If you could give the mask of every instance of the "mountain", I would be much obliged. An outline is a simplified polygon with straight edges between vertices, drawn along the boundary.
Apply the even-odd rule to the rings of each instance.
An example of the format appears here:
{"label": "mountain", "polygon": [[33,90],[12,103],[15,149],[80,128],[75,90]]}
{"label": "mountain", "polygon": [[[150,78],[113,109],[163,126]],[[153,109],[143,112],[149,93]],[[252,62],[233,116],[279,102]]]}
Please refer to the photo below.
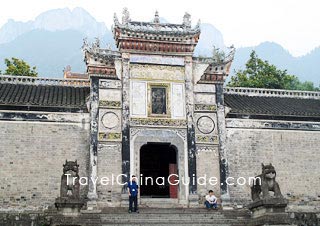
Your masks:
{"label": "mountain", "polygon": [[0,59],[9,58],[12,56],[23,59],[31,65],[36,66],[38,72],[41,77],[61,78],[63,74],[62,71],[67,64],[73,65],[72,66],[75,71],[83,72],[85,70],[82,58],[82,53],[80,49],[83,41],[82,38],[83,34],[78,31],[71,30],[63,31],[56,31],[54,32],[42,30],[33,30],[20,36],[13,41],[5,44],[0,45]]}
{"label": "mountain", "polygon": [[107,31],[105,24],[101,22],[97,22],[88,12],[81,8],[77,7],[71,11],[69,8],[57,9],[50,10],[43,13],[36,17],[34,21],[22,22],[17,22],[11,19],[0,29],[0,44],[3,43],[9,42],[13,40],[23,34],[33,30],[61,31],[66,30],[76,30],[82,32],[85,36],[90,37],[102,37]]}
{"label": "mountain", "polygon": [[[56,9],[45,12],[36,17],[34,21],[20,22],[9,20],[0,30],[0,69],[4,69],[4,58],[16,57],[24,59],[32,66],[37,66],[40,77],[48,77],[61,78],[63,74],[62,71],[66,65],[71,65],[73,72],[84,72],[85,70],[81,48],[83,38],[88,37],[90,41],[95,37],[100,37],[102,46],[109,42],[114,47],[114,43],[111,31],[106,27],[104,23],[96,21],[88,12],[81,8],[76,8],[72,10],[65,8],[63,9]],[[255,50],[260,58],[267,60],[281,69],[287,69],[290,74],[296,75],[303,81],[307,80],[312,81],[318,86],[320,82],[320,70],[317,66],[320,60],[320,46],[304,56],[298,57],[294,57],[279,44],[271,42],[265,42],[253,47],[238,48],[235,57],[231,70],[231,76],[235,70],[243,69],[247,60],[252,50]],[[211,56],[212,52],[213,46],[225,50],[226,48],[223,40],[223,36],[219,30],[209,23],[203,23],[201,26],[201,33],[199,42],[195,50],[195,55],[200,56]],[[161,18],[161,22],[167,22],[165,18]]]}
{"label": "mountain", "polygon": [[212,25],[207,23],[202,23],[200,26],[201,32],[199,41],[196,47],[194,52],[196,56],[212,56],[214,46],[223,50],[226,49],[223,38],[222,33],[216,28]]}
{"label": "mountain", "polygon": [[272,42],[263,42],[257,46],[251,47],[239,48],[236,52],[234,61],[231,68],[231,77],[234,73],[234,70],[245,69],[245,64],[249,58],[251,51],[255,50],[259,58],[265,60],[283,70],[287,70],[289,74],[298,76],[300,80],[305,81],[310,81],[314,82],[317,87],[320,83],[320,70],[316,66],[320,61],[320,47],[316,48],[305,56],[298,57],[294,57],[286,50],[280,45],[276,43]]}

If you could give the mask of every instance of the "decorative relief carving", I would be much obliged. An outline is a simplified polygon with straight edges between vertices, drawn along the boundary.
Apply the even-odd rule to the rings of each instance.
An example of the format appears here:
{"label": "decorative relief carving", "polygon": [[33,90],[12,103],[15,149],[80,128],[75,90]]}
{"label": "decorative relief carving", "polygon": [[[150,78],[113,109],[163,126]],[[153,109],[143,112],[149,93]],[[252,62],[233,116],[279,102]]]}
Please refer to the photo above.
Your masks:
{"label": "decorative relief carving", "polygon": [[203,143],[218,144],[218,136],[214,136],[202,135],[196,135],[196,142],[199,143]]}
{"label": "decorative relief carving", "polygon": [[202,146],[197,145],[196,147],[196,151],[199,152],[217,152],[218,147],[210,146],[204,146],[200,145]]}
{"label": "decorative relief carving", "polygon": [[121,141],[121,133],[113,133],[115,132],[110,133],[100,132],[98,137],[99,139],[99,141]]}
{"label": "decorative relief carving", "polygon": [[100,107],[115,108],[121,108],[121,101],[99,101],[99,105]]}
{"label": "decorative relief carving", "polygon": [[130,134],[131,138],[138,134],[141,130],[140,128],[130,128]]}
{"label": "decorative relief carving", "polygon": [[243,128],[264,129],[274,129],[279,130],[277,129],[290,130],[305,130],[316,131],[320,131],[320,123],[310,122],[296,122],[265,120],[257,120],[249,119],[251,120],[239,119],[233,119],[230,118],[226,119],[226,124],[227,128]]}
{"label": "decorative relief carving", "polygon": [[184,67],[157,65],[158,66],[152,65],[147,65],[135,64],[130,67],[130,78],[148,79],[153,80],[179,80],[184,81],[185,78],[184,73]]}
{"label": "decorative relief carving", "polygon": [[130,125],[135,126],[157,126],[174,127],[186,127],[186,120],[167,119],[159,118],[132,118],[130,122]]}
{"label": "decorative relief carving", "polygon": [[197,121],[197,127],[200,132],[204,134],[208,134],[212,132],[213,132],[214,128],[215,128],[215,124],[212,118],[211,118],[207,116],[201,116]]}
{"label": "decorative relief carving", "polygon": [[145,63],[152,64],[169,65],[173,65],[184,66],[184,58],[182,57],[157,56],[143,55],[136,55],[132,54],[131,56],[130,54],[130,62],[135,63]]}
{"label": "decorative relief carving", "polygon": [[100,88],[106,88],[119,89],[123,86],[121,86],[121,81],[107,80],[100,80],[99,87]]}
{"label": "decorative relief carving", "polygon": [[195,104],[195,111],[211,111],[215,112],[217,110],[217,106],[216,105],[200,104]]}
{"label": "decorative relief carving", "polygon": [[174,130],[175,133],[179,135],[179,136],[183,138],[184,141],[186,141],[187,137],[187,130],[185,129],[181,129],[179,130]]}
{"label": "decorative relief carving", "polygon": [[109,152],[117,150],[120,150],[121,146],[121,144],[120,143],[108,144],[101,144],[101,142],[98,146],[98,151],[105,151]]}
{"label": "decorative relief carving", "polygon": [[112,129],[118,126],[120,121],[118,116],[113,112],[106,112],[102,117],[101,121],[104,127],[106,127],[108,129]]}

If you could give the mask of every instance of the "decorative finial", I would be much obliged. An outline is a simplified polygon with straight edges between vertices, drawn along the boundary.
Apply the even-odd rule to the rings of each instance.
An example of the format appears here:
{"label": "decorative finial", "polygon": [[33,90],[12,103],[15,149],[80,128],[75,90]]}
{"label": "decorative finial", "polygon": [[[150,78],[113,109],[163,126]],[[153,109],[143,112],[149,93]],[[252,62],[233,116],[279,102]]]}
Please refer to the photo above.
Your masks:
{"label": "decorative finial", "polygon": [[122,20],[122,24],[128,24],[130,21],[130,15],[128,9],[125,7],[123,10]]}
{"label": "decorative finial", "polygon": [[199,19],[196,25],[196,28],[200,28],[201,24],[201,23],[200,19]]}
{"label": "decorative finial", "polygon": [[230,50],[228,54],[225,59],[226,62],[233,61],[235,55],[236,49],[233,44],[232,46],[231,44],[231,46],[227,48]]}
{"label": "decorative finial", "polygon": [[185,25],[187,27],[191,27],[191,15],[190,14],[186,12],[183,18],[183,25]]}
{"label": "decorative finial", "polygon": [[96,37],[94,43],[92,45],[92,49],[93,51],[97,51],[100,47],[100,42],[99,38]]}
{"label": "decorative finial", "polygon": [[108,43],[107,42],[106,49],[111,51],[112,49],[111,45],[112,44]]}
{"label": "decorative finial", "polygon": [[154,23],[160,23],[159,15],[158,11],[155,12]]}
{"label": "decorative finial", "polygon": [[86,37],[82,39],[84,40],[83,41],[82,50],[84,50],[88,49],[89,45],[88,42],[88,38]]}
{"label": "decorative finial", "polygon": [[119,21],[117,16],[115,12],[114,14],[114,24],[119,24]]}

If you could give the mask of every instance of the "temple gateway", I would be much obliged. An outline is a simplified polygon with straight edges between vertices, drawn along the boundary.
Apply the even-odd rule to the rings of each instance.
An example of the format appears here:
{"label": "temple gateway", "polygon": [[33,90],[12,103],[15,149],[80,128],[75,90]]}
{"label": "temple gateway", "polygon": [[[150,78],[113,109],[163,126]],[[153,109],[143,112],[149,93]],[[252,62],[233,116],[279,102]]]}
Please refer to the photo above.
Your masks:
{"label": "temple gateway", "polygon": [[[11,76],[0,76],[0,210],[42,210],[54,205],[55,199],[59,196],[62,168],[66,161],[76,161],[78,176],[89,178],[87,185],[80,185],[80,194],[88,210],[128,206],[128,197],[125,184],[132,174],[137,176],[141,185],[139,200],[140,206],[157,207],[203,207],[203,196],[212,188],[224,208],[241,208],[250,201],[250,190],[249,177],[261,174],[261,163],[273,165],[277,170],[277,179],[283,195],[289,202],[291,210],[314,210],[319,207],[319,172],[320,120],[320,93],[312,92],[224,87],[236,50],[232,47],[228,48],[225,54],[218,54],[207,58],[194,56],[194,50],[201,36],[200,24],[191,25],[190,15],[186,13],[181,24],[160,23],[158,12],[151,23],[132,21],[128,11],[124,10],[121,22],[114,16],[113,34],[117,49],[103,48],[98,40],[92,43],[85,40],[82,48],[87,69],[86,77],[79,79],[52,79]],[[165,178],[158,181],[161,185],[152,185],[144,183],[158,177]],[[101,183],[101,177],[109,177],[109,183]],[[170,185],[168,181],[180,180],[179,184]],[[190,178],[190,183],[181,183],[186,178]],[[209,183],[209,178],[214,178],[215,184]],[[96,184],[90,178],[98,178]],[[115,183],[111,183],[113,175]]]}

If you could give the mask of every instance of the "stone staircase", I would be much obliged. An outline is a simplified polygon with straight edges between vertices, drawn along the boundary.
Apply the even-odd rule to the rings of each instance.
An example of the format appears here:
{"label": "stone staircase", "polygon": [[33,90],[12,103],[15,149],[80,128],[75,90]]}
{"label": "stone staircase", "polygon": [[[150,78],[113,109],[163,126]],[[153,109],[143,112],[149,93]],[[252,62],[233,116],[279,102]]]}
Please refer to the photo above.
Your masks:
{"label": "stone staircase", "polygon": [[[185,225],[201,225],[234,226],[247,226],[250,219],[250,213],[246,210],[216,210],[196,209],[167,209],[145,208],[141,208],[139,213],[133,213],[129,214],[125,208],[109,208],[104,210],[100,213],[83,213],[77,217],[67,217],[57,216],[53,217],[53,225],[70,225],[93,226],[106,226],[113,225],[130,226],[135,225],[148,226],[153,225],[157,226],[168,225],[180,226]],[[62,222],[61,218],[65,218]]]}

